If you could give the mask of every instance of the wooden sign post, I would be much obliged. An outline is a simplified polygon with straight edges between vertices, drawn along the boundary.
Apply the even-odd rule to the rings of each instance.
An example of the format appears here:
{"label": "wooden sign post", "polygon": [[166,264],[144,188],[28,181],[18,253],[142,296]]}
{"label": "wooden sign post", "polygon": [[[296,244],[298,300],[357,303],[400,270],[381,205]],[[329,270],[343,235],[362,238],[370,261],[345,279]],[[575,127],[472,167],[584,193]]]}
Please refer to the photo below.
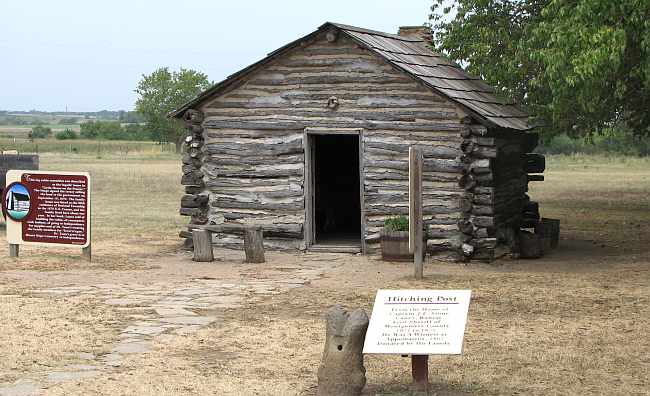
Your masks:
{"label": "wooden sign post", "polygon": [[423,218],[422,209],[422,169],[423,159],[421,149],[411,146],[409,149],[409,252],[413,253],[414,261],[414,271],[416,279],[423,279],[423,226],[422,222]]}
{"label": "wooden sign post", "polygon": [[428,359],[430,354],[461,354],[463,338],[471,294],[471,290],[378,290],[364,344],[363,354],[390,354],[411,355],[411,362],[413,382],[412,389],[415,394],[427,394],[429,389],[428,370]]}
{"label": "wooden sign post", "polygon": [[62,172],[11,170],[6,173],[6,186],[2,198],[2,209],[7,221],[7,240],[9,244],[10,257],[18,257],[20,244],[27,244],[73,246],[82,248],[82,257],[91,261],[90,176],[88,172]]}

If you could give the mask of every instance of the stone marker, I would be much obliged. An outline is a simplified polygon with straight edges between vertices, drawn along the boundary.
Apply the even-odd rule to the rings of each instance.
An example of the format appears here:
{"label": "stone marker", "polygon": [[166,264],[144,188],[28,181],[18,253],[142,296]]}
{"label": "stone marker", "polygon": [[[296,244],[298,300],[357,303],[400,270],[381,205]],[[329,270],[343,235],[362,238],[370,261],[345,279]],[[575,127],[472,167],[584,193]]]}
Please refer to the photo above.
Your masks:
{"label": "stone marker", "polygon": [[200,262],[212,262],[214,259],[212,245],[212,240],[211,231],[202,229],[192,230],[192,237],[194,248],[194,255],[193,260]]}
{"label": "stone marker", "polygon": [[358,309],[350,314],[340,305],[335,305],[326,313],[326,341],[323,355],[318,372],[318,389],[317,396],[359,396],[366,383],[365,370],[362,351],[366,332],[369,321],[364,309]]}
{"label": "stone marker", "polygon": [[262,227],[258,226],[252,227],[247,227],[244,232],[244,246],[246,258],[247,263],[265,263],[263,240],[263,234]]}

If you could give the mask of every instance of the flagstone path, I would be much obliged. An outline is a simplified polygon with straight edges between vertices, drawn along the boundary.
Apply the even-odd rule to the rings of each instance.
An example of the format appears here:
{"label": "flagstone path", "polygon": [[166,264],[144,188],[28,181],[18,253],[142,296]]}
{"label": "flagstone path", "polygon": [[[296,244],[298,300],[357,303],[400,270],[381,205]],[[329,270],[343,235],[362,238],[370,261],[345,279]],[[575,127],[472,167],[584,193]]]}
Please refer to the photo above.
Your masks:
{"label": "flagstone path", "polygon": [[94,298],[128,315],[129,321],[121,331],[119,342],[111,346],[111,353],[99,356],[80,351],[75,357],[84,364],[64,365],[41,373],[30,373],[14,383],[0,383],[0,396],[25,396],[45,393],[47,387],[63,381],[80,380],[105,374],[120,367],[124,355],[145,353],[151,348],[153,339],[164,340],[163,334],[187,334],[221,321],[220,313],[228,309],[235,309],[262,299],[300,287],[319,277],[328,269],[336,266],[335,259],[324,261],[306,261],[299,264],[270,267],[266,271],[244,274],[237,280],[222,280],[206,277],[193,278],[188,282],[119,283],[104,283],[80,286],[72,285],[38,289],[33,291],[33,295],[51,298],[80,296]]}

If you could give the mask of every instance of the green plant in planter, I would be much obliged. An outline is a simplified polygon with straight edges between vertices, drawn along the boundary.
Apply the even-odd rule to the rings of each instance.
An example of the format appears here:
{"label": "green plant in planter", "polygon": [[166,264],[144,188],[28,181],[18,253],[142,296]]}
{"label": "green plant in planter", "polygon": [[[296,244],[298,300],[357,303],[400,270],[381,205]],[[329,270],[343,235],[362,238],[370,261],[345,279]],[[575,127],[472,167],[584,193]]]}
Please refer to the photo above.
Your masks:
{"label": "green plant in planter", "polygon": [[384,222],[384,230],[389,232],[396,231],[409,231],[409,221],[407,217],[402,215],[402,216],[387,218]]}

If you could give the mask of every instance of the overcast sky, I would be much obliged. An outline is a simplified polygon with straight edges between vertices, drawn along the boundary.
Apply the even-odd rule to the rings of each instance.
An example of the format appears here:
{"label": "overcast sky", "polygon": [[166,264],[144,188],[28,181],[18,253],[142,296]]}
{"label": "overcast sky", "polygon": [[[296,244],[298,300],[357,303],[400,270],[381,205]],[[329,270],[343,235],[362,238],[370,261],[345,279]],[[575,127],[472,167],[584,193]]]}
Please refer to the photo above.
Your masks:
{"label": "overcast sky", "polygon": [[269,52],[314,30],[326,21],[339,22],[394,33],[403,25],[419,25],[427,21],[431,0],[288,0],[265,1],[245,0],[199,0],[187,1],[149,0],[117,0],[103,1],[81,0],[0,0],[0,110],[31,110],[62,111],[84,111],[132,109],[135,101],[133,90],[142,75],[164,66],[176,69],[182,66],[205,72],[212,81],[220,81],[228,75],[262,58]]}

